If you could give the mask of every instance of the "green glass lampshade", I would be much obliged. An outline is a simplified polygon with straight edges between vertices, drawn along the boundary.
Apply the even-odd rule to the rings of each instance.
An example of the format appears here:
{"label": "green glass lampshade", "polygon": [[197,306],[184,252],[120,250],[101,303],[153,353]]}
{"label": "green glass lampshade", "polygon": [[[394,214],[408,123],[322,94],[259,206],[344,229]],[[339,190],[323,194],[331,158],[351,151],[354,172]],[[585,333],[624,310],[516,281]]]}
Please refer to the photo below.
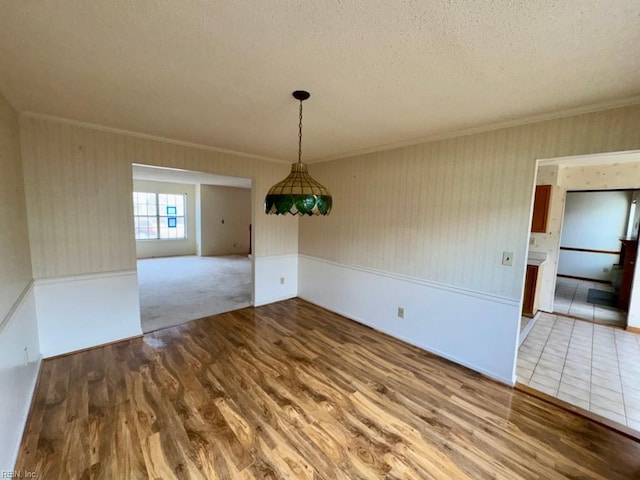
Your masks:
{"label": "green glass lampshade", "polygon": [[282,215],[287,214],[296,215],[328,215],[332,206],[332,197],[328,190],[308,175],[307,165],[302,163],[292,163],[291,173],[283,180],[271,187],[266,196],[264,205],[266,214]]}

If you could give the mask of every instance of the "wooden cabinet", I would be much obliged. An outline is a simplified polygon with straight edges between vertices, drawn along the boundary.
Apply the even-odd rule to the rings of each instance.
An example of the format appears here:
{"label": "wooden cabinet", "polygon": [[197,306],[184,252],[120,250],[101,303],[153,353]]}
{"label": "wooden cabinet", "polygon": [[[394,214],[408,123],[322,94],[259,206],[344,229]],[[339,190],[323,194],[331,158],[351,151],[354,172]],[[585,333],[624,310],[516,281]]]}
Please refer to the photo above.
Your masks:
{"label": "wooden cabinet", "polygon": [[628,313],[631,291],[633,283],[638,244],[638,240],[629,240],[623,239],[621,242],[620,263],[622,267],[622,277],[618,295],[618,308]]}
{"label": "wooden cabinet", "polygon": [[535,190],[533,214],[531,229],[531,232],[538,233],[545,233],[547,230],[547,224],[551,195],[551,185],[537,185]]}
{"label": "wooden cabinet", "polygon": [[522,315],[530,317],[534,316],[536,312],[535,304],[537,285],[538,272],[539,268],[537,265],[527,265],[525,281],[523,302]]}

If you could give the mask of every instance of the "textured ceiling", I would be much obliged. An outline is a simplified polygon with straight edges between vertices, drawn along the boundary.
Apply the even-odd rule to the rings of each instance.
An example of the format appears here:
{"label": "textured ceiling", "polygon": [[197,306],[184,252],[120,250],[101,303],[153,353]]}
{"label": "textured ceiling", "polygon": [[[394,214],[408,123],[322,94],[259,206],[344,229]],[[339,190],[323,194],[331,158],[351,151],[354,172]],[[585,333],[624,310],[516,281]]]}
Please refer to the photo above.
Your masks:
{"label": "textured ceiling", "polygon": [[0,88],[17,110],[34,112],[285,160],[295,161],[297,150],[297,104],[289,94],[300,87],[313,93],[305,105],[304,160],[311,161],[488,125],[619,101],[637,102],[640,91],[640,2],[636,0],[578,1],[574,0],[346,1],[295,1],[71,0],[48,2],[29,0],[0,0]]}

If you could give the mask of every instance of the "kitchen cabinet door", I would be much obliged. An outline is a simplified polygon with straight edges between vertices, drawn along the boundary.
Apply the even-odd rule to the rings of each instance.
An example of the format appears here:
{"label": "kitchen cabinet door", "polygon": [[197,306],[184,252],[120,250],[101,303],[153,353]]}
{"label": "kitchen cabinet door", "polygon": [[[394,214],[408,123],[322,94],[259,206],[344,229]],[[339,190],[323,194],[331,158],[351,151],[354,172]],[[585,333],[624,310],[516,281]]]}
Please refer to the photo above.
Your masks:
{"label": "kitchen cabinet door", "polygon": [[533,214],[531,232],[538,233],[547,233],[547,224],[551,193],[551,185],[537,185],[535,192]]}

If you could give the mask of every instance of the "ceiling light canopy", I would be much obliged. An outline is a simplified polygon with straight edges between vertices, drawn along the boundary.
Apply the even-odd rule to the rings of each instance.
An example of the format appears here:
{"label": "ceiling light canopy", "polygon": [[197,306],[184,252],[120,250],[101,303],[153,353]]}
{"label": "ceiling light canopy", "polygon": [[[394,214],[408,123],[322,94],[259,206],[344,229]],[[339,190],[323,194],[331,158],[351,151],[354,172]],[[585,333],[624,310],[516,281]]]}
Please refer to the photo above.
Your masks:
{"label": "ceiling light canopy", "polygon": [[265,213],[279,215],[288,213],[294,215],[328,215],[332,207],[332,197],[328,190],[309,175],[307,169],[307,165],[301,162],[302,150],[302,102],[310,97],[310,93],[305,91],[294,91],[292,96],[300,102],[299,109],[299,129],[298,162],[292,164],[290,173],[287,177],[270,188],[264,201]]}

